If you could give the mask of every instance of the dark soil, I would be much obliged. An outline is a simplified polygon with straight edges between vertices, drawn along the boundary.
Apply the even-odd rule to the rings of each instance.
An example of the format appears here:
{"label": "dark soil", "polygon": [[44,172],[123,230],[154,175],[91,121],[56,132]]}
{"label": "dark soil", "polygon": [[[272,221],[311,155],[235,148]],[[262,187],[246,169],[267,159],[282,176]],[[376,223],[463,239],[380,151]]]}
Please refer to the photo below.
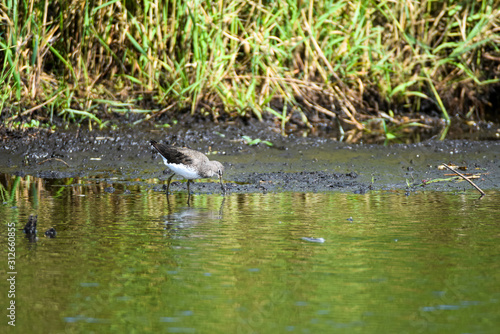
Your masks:
{"label": "dark soil", "polygon": [[[466,140],[428,141],[419,144],[383,146],[377,145],[350,145],[330,139],[320,138],[304,138],[291,135],[285,138],[264,124],[251,122],[246,125],[238,124],[217,125],[198,123],[194,125],[164,129],[149,127],[101,131],[73,130],[53,132],[43,130],[11,131],[0,127],[0,172],[5,174],[30,175],[46,179],[77,177],[91,178],[98,182],[108,182],[110,192],[115,190],[113,183],[138,183],[162,192],[162,185],[170,173],[163,173],[165,167],[161,159],[148,142],[152,139],[189,147],[209,154],[210,159],[221,161],[226,167],[224,181],[229,193],[278,192],[282,191],[305,192],[317,192],[338,191],[360,193],[372,190],[400,190],[413,191],[422,189],[437,190],[475,190],[466,182],[449,181],[431,183],[432,180],[451,177],[450,172],[438,169],[439,164],[449,163],[467,167],[466,173],[479,174],[474,182],[484,190],[500,189],[500,141],[470,141]],[[220,186],[215,178],[209,181],[194,182],[191,188],[194,193],[220,193]],[[249,146],[242,139],[243,135],[273,142],[272,148],[264,144]],[[186,183],[176,176],[170,188],[174,191],[186,191]],[[156,186],[152,186],[144,180],[160,178]]]}

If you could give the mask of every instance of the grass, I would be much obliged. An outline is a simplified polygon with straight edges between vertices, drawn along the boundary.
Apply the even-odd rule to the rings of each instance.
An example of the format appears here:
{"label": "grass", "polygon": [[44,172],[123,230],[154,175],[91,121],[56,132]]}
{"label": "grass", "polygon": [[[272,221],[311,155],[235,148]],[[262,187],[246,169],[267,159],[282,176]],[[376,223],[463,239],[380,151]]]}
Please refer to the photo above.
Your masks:
{"label": "grass", "polygon": [[146,0],[139,2],[119,0],[101,1],[33,1],[5,0],[0,6],[0,61],[3,65],[0,74],[0,116],[3,126],[11,127],[34,119],[51,125],[56,118],[90,127],[107,127],[117,115],[134,114],[146,121],[166,115],[173,120],[178,112],[188,112],[217,120],[223,116],[238,117],[275,118],[284,136],[291,121],[313,131],[319,119],[336,124],[349,142],[371,135],[384,136],[387,142],[404,138],[415,129],[428,125],[415,120],[417,115],[439,114],[445,124],[439,129],[444,139],[451,116],[483,121],[492,107],[490,101],[500,88],[500,4],[495,0],[469,1],[405,0],[381,1],[321,1],[309,2],[281,1],[257,2],[236,0],[223,2]]}

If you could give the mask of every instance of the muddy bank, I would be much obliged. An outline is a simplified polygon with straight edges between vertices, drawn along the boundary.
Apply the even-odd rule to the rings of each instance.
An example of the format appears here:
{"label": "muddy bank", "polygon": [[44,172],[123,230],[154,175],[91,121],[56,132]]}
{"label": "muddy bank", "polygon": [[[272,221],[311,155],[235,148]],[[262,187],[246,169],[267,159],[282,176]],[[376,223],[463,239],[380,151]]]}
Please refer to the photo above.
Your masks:
{"label": "muddy bank", "polygon": [[[35,131],[24,133],[3,132],[0,143],[0,172],[8,174],[29,175],[45,178],[85,177],[111,185],[119,183],[139,183],[158,191],[162,190],[163,181],[168,177],[162,161],[149,144],[149,140],[167,141],[209,153],[209,159],[221,161],[226,167],[224,178],[228,191],[234,193],[291,191],[310,192],[340,191],[358,193],[374,190],[472,190],[466,182],[434,182],[421,187],[422,183],[446,177],[449,173],[436,168],[442,163],[451,163],[468,167],[466,172],[481,174],[475,181],[483,190],[500,189],[500,141],[429,141],[418,144],[385,146],[371,145],[349,145],[329,139],[319,138],[284,137],[261,126],[202,125],[190,128],[155,129],[147,127],[113,131],[70,131],[50,133],[43,131]],[[215,179],[210,181],[195,182],[191,188],[194,193],[219,193],[220,188]],[[245,143],[243,136],[269,141],[273,146],[262,144],[250,146]],[[172,191],[185,191],[187,185],[178,177],[171,187]],[[155,182],[146,181],[152,179],[160,179]]]}

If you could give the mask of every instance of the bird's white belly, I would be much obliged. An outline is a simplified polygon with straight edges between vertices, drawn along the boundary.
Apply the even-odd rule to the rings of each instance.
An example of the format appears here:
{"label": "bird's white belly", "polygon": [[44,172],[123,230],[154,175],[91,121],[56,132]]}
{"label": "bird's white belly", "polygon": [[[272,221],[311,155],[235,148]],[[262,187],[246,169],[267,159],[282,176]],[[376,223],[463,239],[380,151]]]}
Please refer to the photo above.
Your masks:
{"label": "bird's white belly", "polygon": [[193,168],[180,164],[176,164],[168,163],[164,158],[165,165],[173,172],[177,174],[182,176],[187,179],[195,179],[200,178],[200,176]]}

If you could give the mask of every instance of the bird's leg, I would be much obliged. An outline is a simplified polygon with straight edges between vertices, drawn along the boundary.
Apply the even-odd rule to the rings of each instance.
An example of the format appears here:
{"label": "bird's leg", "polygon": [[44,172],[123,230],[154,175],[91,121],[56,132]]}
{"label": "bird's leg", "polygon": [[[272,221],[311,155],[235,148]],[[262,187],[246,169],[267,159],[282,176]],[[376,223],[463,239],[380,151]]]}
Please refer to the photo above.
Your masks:
{"label": "bird's leg", "polygon": [[189,207],[190,205],[191,194],[190,189],[190,184],[191,180],[189,178],[187,181],[188,198],[187,203]]}
{"label": "bird's leg", "polygon": [[222,175],[219,175],[219,178],[222,191],[223,195],[227,194],[226,193],[225,187],[224,187],[222,179]]}
{"label": "bird's leg", "polygon": [[169,190],[170,184],[172,179],[175,174],[175,173],[171,175],[167,180],[166,194],[168,195],[169,194]]}

